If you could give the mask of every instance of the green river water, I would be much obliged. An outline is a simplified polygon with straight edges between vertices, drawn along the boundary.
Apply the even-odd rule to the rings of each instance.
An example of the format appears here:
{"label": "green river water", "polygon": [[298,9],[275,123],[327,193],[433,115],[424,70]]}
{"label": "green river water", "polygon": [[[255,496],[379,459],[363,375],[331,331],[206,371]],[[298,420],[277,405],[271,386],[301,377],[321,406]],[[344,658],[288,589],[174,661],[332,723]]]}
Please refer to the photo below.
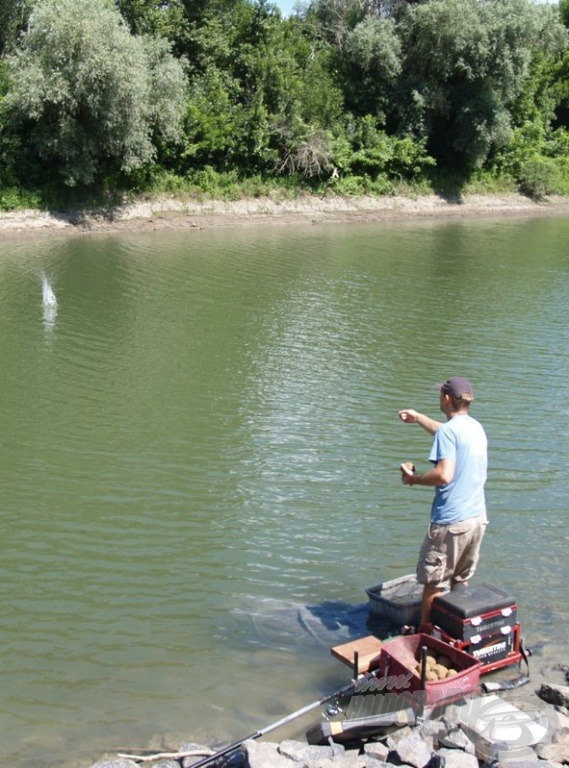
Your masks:
{"label": "green river water", "polygon": [[472,413],[484,423],[490,442],[489,526],[477,579],[507,588],[516,596],[525,640],[533,649],[536,674],[567,658],[569,398],[569,221],[568,217],[461,221],[310,225],[17,240],[0,242],[1,462],[0,765],[37,768],[90,766],[102,753],[241,737],[344,684],[350,673],[330,657],[328,637],[296,625],[296,611],[304,606],[356,605],[367,600],[365,588],[412,571],[428,517],[431,491],[401,486],[398,465],[406,459],[426,468],[430,437],[396,419],[399,408],[412,407],[437,416],[435,383],[457,373],[472,379],[477,396]]}

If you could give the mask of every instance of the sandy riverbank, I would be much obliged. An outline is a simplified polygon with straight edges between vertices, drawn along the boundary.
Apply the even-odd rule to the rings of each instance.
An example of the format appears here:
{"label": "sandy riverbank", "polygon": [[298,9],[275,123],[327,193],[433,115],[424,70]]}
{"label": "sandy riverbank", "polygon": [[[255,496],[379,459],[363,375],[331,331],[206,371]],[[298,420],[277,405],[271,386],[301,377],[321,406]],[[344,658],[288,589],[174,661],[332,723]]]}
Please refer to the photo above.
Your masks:
{"label": "sandy riverbank", "polygon": [[569,215],[569,198],[557,198],[539,203],[520,195],[469,195],[455,201],[432,195],[414,199],[401,197],[374,198],[370,197],[348,198],[305,196],[279,202],[264,198],[236,201],[183,201],[172,199],[156,199],[88,213],[62,213],[28,210],[0,214],[0,238],[31,237],[59,234],[116,231],[138,231],[198,229],[303,223],[391,221],[401,219],[429,219],[510,216]]}

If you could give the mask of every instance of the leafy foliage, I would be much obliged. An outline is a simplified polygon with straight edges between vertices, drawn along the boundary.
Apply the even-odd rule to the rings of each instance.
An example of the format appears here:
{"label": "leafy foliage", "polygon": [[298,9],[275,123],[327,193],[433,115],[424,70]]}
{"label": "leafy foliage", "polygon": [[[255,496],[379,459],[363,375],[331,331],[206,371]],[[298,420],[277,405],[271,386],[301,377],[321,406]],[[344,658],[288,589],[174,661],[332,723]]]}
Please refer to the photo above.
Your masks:
{"label": "leafy foliage", "polygon": [[104,168],[116,166],[126,173],[152,160],[157,152],[152,140],[155,135],[166,141],[175,139],[179,131],[184,83],[182,66],[171,57],[166,44],[159,38],[132,37],[111,0],[40,0],[34,8],[21,47],[9,58],[11,89],[6,98],[14,125],[29,135],[29,148],[42,161],[54,163],[69,186],[92,183]]}
{"label": "leafy foliage", "polygon": [[501,178],[537,197],[569,189],[569,0],[561,0],[559,7],[523,0],[303,0],[298,13],[285,19],[270,0],[0,0],[0,187],[5,205],[15,204],[24,179],[40,185],[90,185],[93,190],[123,185],[137,190],[159,187],[195,194],[198,187],[225,196],[246,190],[307,188],[350,194],[391,194],[398,184],[423,186],[433,179]]}
{"label": "leafy foliage", "polygon": [[26,25],[29,15],[31,7],[31,0],[0,0],[0,56],[11,49],[16,45],[19,35]]}
{"label": "leafy foliage", "polygon": [[393,95],[393,87],[402,70],[402,43],[397,34],[395,23],[392,19],[367,17],[346,34],[342,60],[348,106],[362,114],[368,113],[383,116]]}
{"label": "leafy foliage", "polygon": [[369,115],[363,118],[352,118],[348,123],[345,135],[349,140],[344,139],[337,142],[334,160],[342,175],[352,174],[361,178],[366,177],[372,182],[380,178],[411,181],[417,180],[430,167],[434,166],[435,162],[425,151],[425,141],[415,141],[408,137],[391,136],[379,128],[375,120]]}
{"label": "leafy foliage", "polygon": [[511,137],[511,106],[520,96],[529,78],[534,51],[551,50],[561,39],[560,26],[554,16],[554,9],[536,6],[527,0],[486,0],[434,0],[411,8],[404,16],[401,26],[406,55],[401,86],[402,109],[395,109],[400,130],[407,130],[428,138],[428,147],[435,157],[444,164],[453,164],[466,169],[478,167],[486,161],[492,151],[506,145]]}
{"label": "leafy foliage", "polygon": [[128,24],[132,34],[139,35],[145,34],[175,40],[180,35],[180,28],[185,26],[185,14],[184,7],[179,0],[169,0],[165,2],[161,0],[115,0],[115,4],[123,17]]}
{"label": "leafy foliage", "polygon": [[559,7],[561,20],[565,27],[569,29],[569,0],[559,0]]}
{"label": "leafy foliage", "polygon": [[519,178],[519,182],[520,190],[526,194],[538,200],[541,200],[552,194],[558,193],[562,185],[562,175],[557,163],[552,159],[539,156],[536,155],[525,162],[520,169]]}

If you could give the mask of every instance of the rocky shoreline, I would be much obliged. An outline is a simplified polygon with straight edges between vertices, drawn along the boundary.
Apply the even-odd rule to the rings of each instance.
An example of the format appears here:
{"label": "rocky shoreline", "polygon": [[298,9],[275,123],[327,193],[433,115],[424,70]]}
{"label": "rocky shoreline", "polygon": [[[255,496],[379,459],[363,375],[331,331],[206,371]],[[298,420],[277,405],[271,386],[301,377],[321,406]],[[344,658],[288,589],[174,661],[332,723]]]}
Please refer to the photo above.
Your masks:
{"label": "rocky shoreline", "polygon": [[[508,696],[472,697],[464,705],[450,704],[431,718],[419,718],[412,724],[394,724],[371,738],[319,745],[288,739],[279,743],[249,739],[234,750],[207,763],[216,768],[393,768],[397,766],[407,768],[556,768],[569,764],[569,685],[542,684],[531,705],[522,707],[511,713],[508,708]],[[178,752],[140,756],[124,755],[103,757],[90,768],[190,768],[215,754],[206,746],[190,743],[181,746]],[[472,730],[473,724],[482,720],[490,724],[490,729],[477,733]]]}
{"label": "rocky shoreline", "polygon": [[0,213],[0,238],[26,238],[51,235],[64,235],[109,232],[140,232],[170,230],[183,230],[272,225],[392,221],[411,219],[426,219],[510,216],[569,215],[569,198],[552,198],[543,202],[537,202],[518,194],[497,195],[470,195],[454,198],[431,195],[412,198],[398,196],[378,198],[365,196],[354,198],[301,195],[293,199],[277,201],[270,198],[260,198],[231,201],[210,200],[204,201],[158,198],[109,208],[90,211],[61,212],[30,210]]}

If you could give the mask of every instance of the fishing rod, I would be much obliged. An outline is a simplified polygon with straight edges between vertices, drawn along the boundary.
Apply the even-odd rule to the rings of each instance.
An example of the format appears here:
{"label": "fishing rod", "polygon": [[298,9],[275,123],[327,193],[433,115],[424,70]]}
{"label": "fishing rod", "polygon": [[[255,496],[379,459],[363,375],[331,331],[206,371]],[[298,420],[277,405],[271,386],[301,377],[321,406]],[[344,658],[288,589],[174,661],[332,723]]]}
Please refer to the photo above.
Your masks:
{"label": "fishing rod", "polygon": [[[230,744],[192,764],[192,768],[201,768],[214,762],[219,759],[228,755],[235,751],[249,740],[256,740],[332,700],[353,693],[357,685],[362,679],[377,676],[379,670],[373,670],[360,676],[356,674],[354,679],[348,685],[305,706],[269,725],[256,731],[241,739]],[[139,756],[122,754],[119,756],[141,761],[156,759],[158,755]],[[357,655],[354,661],[354,670],[357,674]],[[173,752],[169,757],[177,757]]]}
{"label": "fishing rod", "polygon": [[240,740],[235,742],[211,755],[204,758],[193,764],[191,768],[200,768],[209,764],[220,758],[225,756],[231,753],[240,747],[245,741],[258,739],[275,730],[289,723],[314,709],[315,709],[331,700],[348,694],[354,690],[355,683],[353,683],[341,689],[299,709],[285,717],[265,727],[260,729]]}

